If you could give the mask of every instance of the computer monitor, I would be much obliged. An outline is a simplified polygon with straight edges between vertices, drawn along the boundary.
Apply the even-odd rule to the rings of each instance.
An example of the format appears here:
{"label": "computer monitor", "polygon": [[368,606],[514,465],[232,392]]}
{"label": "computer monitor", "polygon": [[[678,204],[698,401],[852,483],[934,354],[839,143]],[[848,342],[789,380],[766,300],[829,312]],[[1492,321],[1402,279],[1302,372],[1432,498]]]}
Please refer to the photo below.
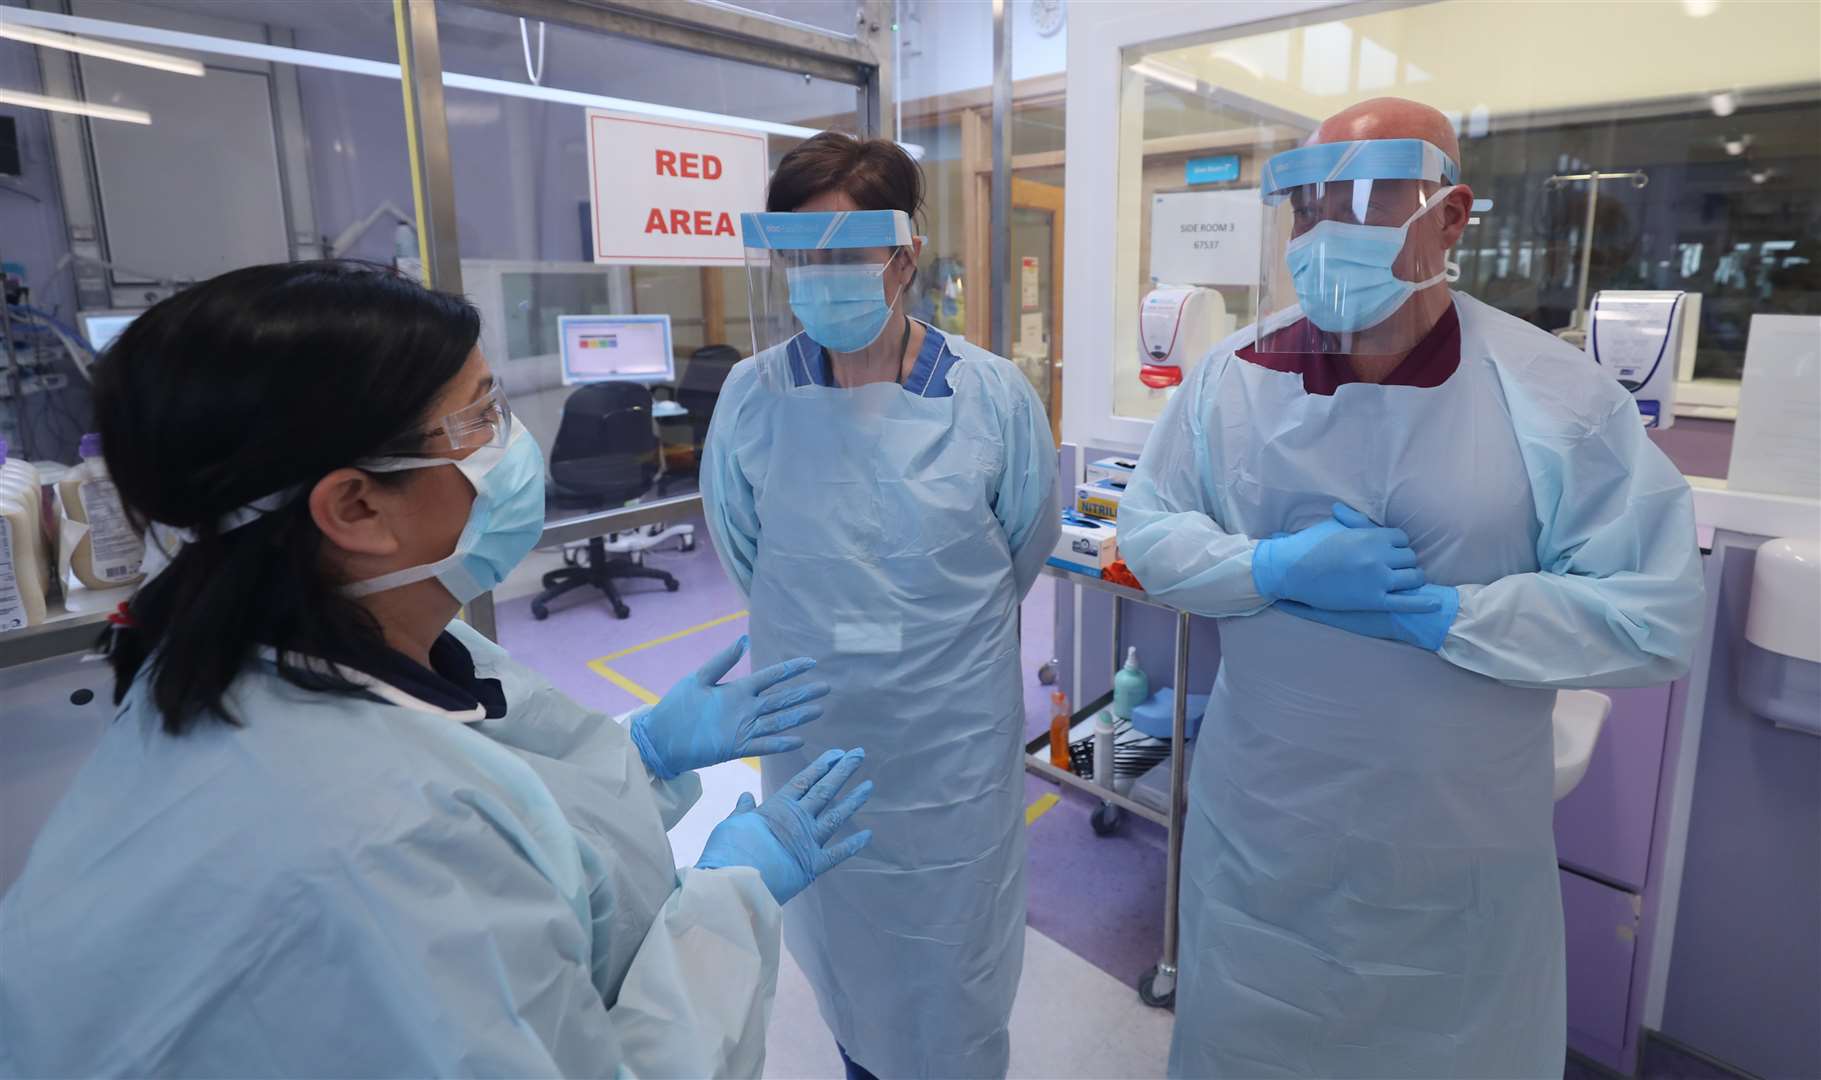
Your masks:
{"label": "computer monitor", "polygon": [[135,311],[92,311],[79,313],[80,330],[96,354],[103,352],[108,346],[141,312]]}
{"label": "computer monitor", "polygon": [[636,382],[649,385],[675,381],[675,367],[669,314],[653,315],[567,315],[558,317],[563,381],[565,385],[609,381]]}

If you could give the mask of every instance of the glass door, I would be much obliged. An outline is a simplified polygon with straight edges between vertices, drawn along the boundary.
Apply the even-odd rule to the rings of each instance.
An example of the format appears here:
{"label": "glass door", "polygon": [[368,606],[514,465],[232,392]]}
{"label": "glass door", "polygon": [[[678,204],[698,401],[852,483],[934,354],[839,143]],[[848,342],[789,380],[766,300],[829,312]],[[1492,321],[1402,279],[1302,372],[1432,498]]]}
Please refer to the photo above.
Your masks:
{"label": "glass door", "polygon": [[1005,299],[1011,309],[1008,319],[1012,330],[1012,360],[1019,366],[1049,410],[1053,437],[1060,443],[1061,391],[1061,291],[1063,278],[1063,189],[1057,186],[1016,178],[1012,179],[1012,208],[1010,221],[1013,280]]}

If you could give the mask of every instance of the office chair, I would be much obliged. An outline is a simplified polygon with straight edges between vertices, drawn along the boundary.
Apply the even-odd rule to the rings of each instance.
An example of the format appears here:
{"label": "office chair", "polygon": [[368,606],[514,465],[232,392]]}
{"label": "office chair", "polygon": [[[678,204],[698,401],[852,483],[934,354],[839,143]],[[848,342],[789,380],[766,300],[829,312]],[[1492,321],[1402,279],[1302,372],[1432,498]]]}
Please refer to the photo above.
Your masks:
{"label": "office chair", "polygon": [[[649,491],[658,473],[660,446],[652,418],[651,389],[635,383],[610,382],[581,386],[567,400],[550,459],[550,501],[557,506],[603,509],[623,504]],[[585,551],[569,565],[543,575],[543,590],[530,605],[536,620],[548,618],[550,600],[584,586],[599,589],[608,599],[617,618],[626,619],[630,613],[615,585],[617,579],[642,578],[662,581],[668,591],[677,591],[680,583],[668,573],[643,566],[629,558],[609,556],[604,535],[589,538]]]}
{"label": "office chair", "polygon": [[675,470],[668,472],[660,481],[660,494],[665,493],[672,484],[685,477],[692,476],[699,478],[699,469],[708,430],[716,403],[731,369],[742,359],[739,351],[730,345],[721,344],[706,346],[694,351],[683,369],[672,397],[677,403],[687,410],[696,465],[694,472]]}

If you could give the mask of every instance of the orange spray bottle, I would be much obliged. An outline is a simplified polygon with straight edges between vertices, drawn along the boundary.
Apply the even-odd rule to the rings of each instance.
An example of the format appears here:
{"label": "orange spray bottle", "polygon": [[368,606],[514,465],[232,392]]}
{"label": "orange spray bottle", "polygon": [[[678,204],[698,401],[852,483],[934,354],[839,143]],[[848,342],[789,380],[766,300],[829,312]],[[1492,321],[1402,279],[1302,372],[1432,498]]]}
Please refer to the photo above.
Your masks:
{"label": "orange spray bottle", "polygon": [[1052,709],[1052,717],[1050,727],[1050,759],[1053,766],[1066,770],[1071,768],[1071,760],[1069,750],[1069,737],[1071,729],[1071,716],[1067,697],[1060,689],[1051,693]]}

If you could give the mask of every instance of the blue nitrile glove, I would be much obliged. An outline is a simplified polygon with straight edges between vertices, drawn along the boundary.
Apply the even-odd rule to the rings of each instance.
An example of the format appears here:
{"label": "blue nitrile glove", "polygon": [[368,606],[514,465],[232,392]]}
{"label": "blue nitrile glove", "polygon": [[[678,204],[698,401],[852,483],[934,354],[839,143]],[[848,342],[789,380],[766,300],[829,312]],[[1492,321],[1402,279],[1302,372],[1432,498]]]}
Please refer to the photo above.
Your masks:
{"label": "blue nitrile glove", "polygon": [[831,846],[828,840],[866,803],[875,785],[868,779],[845,798],[830,806],[866,756],[861,748],[846,752],[830,749],[764,803],[756,805],[750,793],[741,794],[733,814],[715,828],[705,844],[698,869],[744,866],[758,870],[765,884],[780,906],[804,890],[818,877],[860,851],[872,838],[871,830],[863,830]]}
{"label": "blue nitrile glove", "polygon": [[805,704],[828,695],[831,688],[827,683],[812,683],[769,694],[771,688],[815,668],[814,659],[795,658],[725,684],[719,682],[743,657],[749,639],[745,635],[694,673],[678,683],[655,705],[632,720],[630,734],[649,772],[665,781],[689,771],[748,756],[759,756],[796,750],[804,744],[801,738],[779,734],[821,717],[822,707]]}
{"label": "blue nitrile glove", "polygon": [[1254,584],[1260,594],[1270,600],[1290,600],[1335,611],[1391,611],[1413,613],[1433,610],[1434,599],[1416,591],[1427,582],[1404,531],[1381,527],[1343,503],[1333,505],[1334,518],[1296,532],[1259,541],[1254,550],[1252,566]]}
{"label": "blue nitrile glove", "polygon": [[1361,635],[1406,643],[1432,652],[1439,651],[1458,612],[1460,601],[1458,588],[1449,586],[1426,585],[1411,592],[1433,606],[1435,610],[1416,612],[1349,611],[1331,611],[1291,601],[1279,601],[1273,607],[1292,615]]}

